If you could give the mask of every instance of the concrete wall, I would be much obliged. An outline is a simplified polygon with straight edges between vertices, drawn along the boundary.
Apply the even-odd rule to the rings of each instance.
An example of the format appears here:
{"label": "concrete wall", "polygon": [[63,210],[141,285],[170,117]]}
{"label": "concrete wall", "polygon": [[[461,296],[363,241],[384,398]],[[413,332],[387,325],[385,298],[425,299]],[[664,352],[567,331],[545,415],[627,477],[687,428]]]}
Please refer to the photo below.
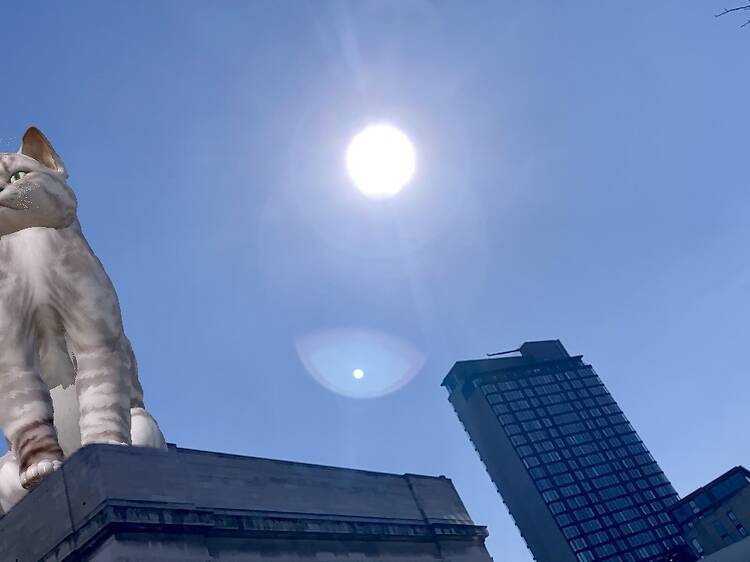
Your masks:
{"label": "concrete wall", "polygon": [[714,553],[709,555],[702,559],[705,562],[750,562],[750,537],[749,537],[730,545]]}

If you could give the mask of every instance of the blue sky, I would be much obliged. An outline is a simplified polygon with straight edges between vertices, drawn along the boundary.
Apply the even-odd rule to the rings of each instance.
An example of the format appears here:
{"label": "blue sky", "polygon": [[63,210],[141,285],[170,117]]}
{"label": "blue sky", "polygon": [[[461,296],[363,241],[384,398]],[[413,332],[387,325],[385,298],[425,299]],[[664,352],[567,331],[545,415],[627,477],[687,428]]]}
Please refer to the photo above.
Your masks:
{"label": "blue sky", "polygon": [[[48,135],[68,166],[85,232],[115,282],[140,365],[147,402],[170,441],[186,447],[402,473],[450,475],[476,522],[489,526],[488,548],[496,560],[530,561],[525,547],[438,384],[454,362],[517,346],[525,340],[556,338],[592,363],[682,495],[737,464],[750,464],[744,412],[750,387],[747,357],[750,307],[750,194],[746,172],[750,124],[747,52],[750,30],[740,30],[741,17],[713,19],[726,2],[378,2],[20,2],[4,12],[5,73],[0,118],[0,151],[14,151],[26,126],[36,124]],[[365,124],[388,120],[410,134],[418,154],[418,175],[399,196],[384,202],[366,199],[350,185],[343,162],[346,144]],[[316,361],[324,380],[356,367],[364,357],[374,365],[367,382],[390,392],[367,399],[336,393],[305,368]],[[315,360],[297,355],[311,341]]]}

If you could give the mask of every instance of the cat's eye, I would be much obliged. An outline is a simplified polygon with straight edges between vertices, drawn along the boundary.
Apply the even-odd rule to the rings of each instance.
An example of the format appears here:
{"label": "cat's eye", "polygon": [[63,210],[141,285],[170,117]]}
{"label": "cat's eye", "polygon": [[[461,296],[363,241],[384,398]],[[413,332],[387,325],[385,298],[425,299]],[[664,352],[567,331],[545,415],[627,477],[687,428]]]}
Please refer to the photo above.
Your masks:
{"label": "cat's eye", "polygon": [[16,171],[10,178],[10,182],[11,184],[16,182],[23,178],[24,176],[28,174],[28,172],[26,171]]}

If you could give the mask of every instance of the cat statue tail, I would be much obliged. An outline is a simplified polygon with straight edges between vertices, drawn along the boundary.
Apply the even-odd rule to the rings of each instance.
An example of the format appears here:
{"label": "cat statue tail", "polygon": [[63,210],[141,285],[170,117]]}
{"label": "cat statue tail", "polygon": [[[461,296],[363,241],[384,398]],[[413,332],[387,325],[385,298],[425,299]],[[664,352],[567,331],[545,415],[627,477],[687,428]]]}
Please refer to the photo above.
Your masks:
{"label": "cat statue tail", "polygon": [[27,492],[21,485],[19,477],[19,468],[16,456],[12,451],[8,450],[0,459],[0,514],[7,513]]}
{"label": "cat statue tail", "polygon": [[133,407],[131,410],[131,441],[133,446],[148,447],[167,450],[167,447],[165,439],[155,419],[142,407]]}

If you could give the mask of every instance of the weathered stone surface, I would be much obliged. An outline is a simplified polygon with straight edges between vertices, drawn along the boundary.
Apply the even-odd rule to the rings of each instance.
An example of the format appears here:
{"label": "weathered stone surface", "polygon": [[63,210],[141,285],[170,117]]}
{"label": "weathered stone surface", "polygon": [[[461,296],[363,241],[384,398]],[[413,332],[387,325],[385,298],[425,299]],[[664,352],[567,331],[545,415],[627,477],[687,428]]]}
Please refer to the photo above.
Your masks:
{"label": "weathered stone surface", "polygon": [[98,445],[80,449],[54,474],[0,519],[0,560],[24,562],[47,561],[178,561],[183,562],[279,560],[283,562],[321,560],[412,562],[417,561],[487,562],[491,560],[484,547],[486,529],[473,524],[449,479],[412,475],[396,475],[173,448],[167,451],[140,448]]}

